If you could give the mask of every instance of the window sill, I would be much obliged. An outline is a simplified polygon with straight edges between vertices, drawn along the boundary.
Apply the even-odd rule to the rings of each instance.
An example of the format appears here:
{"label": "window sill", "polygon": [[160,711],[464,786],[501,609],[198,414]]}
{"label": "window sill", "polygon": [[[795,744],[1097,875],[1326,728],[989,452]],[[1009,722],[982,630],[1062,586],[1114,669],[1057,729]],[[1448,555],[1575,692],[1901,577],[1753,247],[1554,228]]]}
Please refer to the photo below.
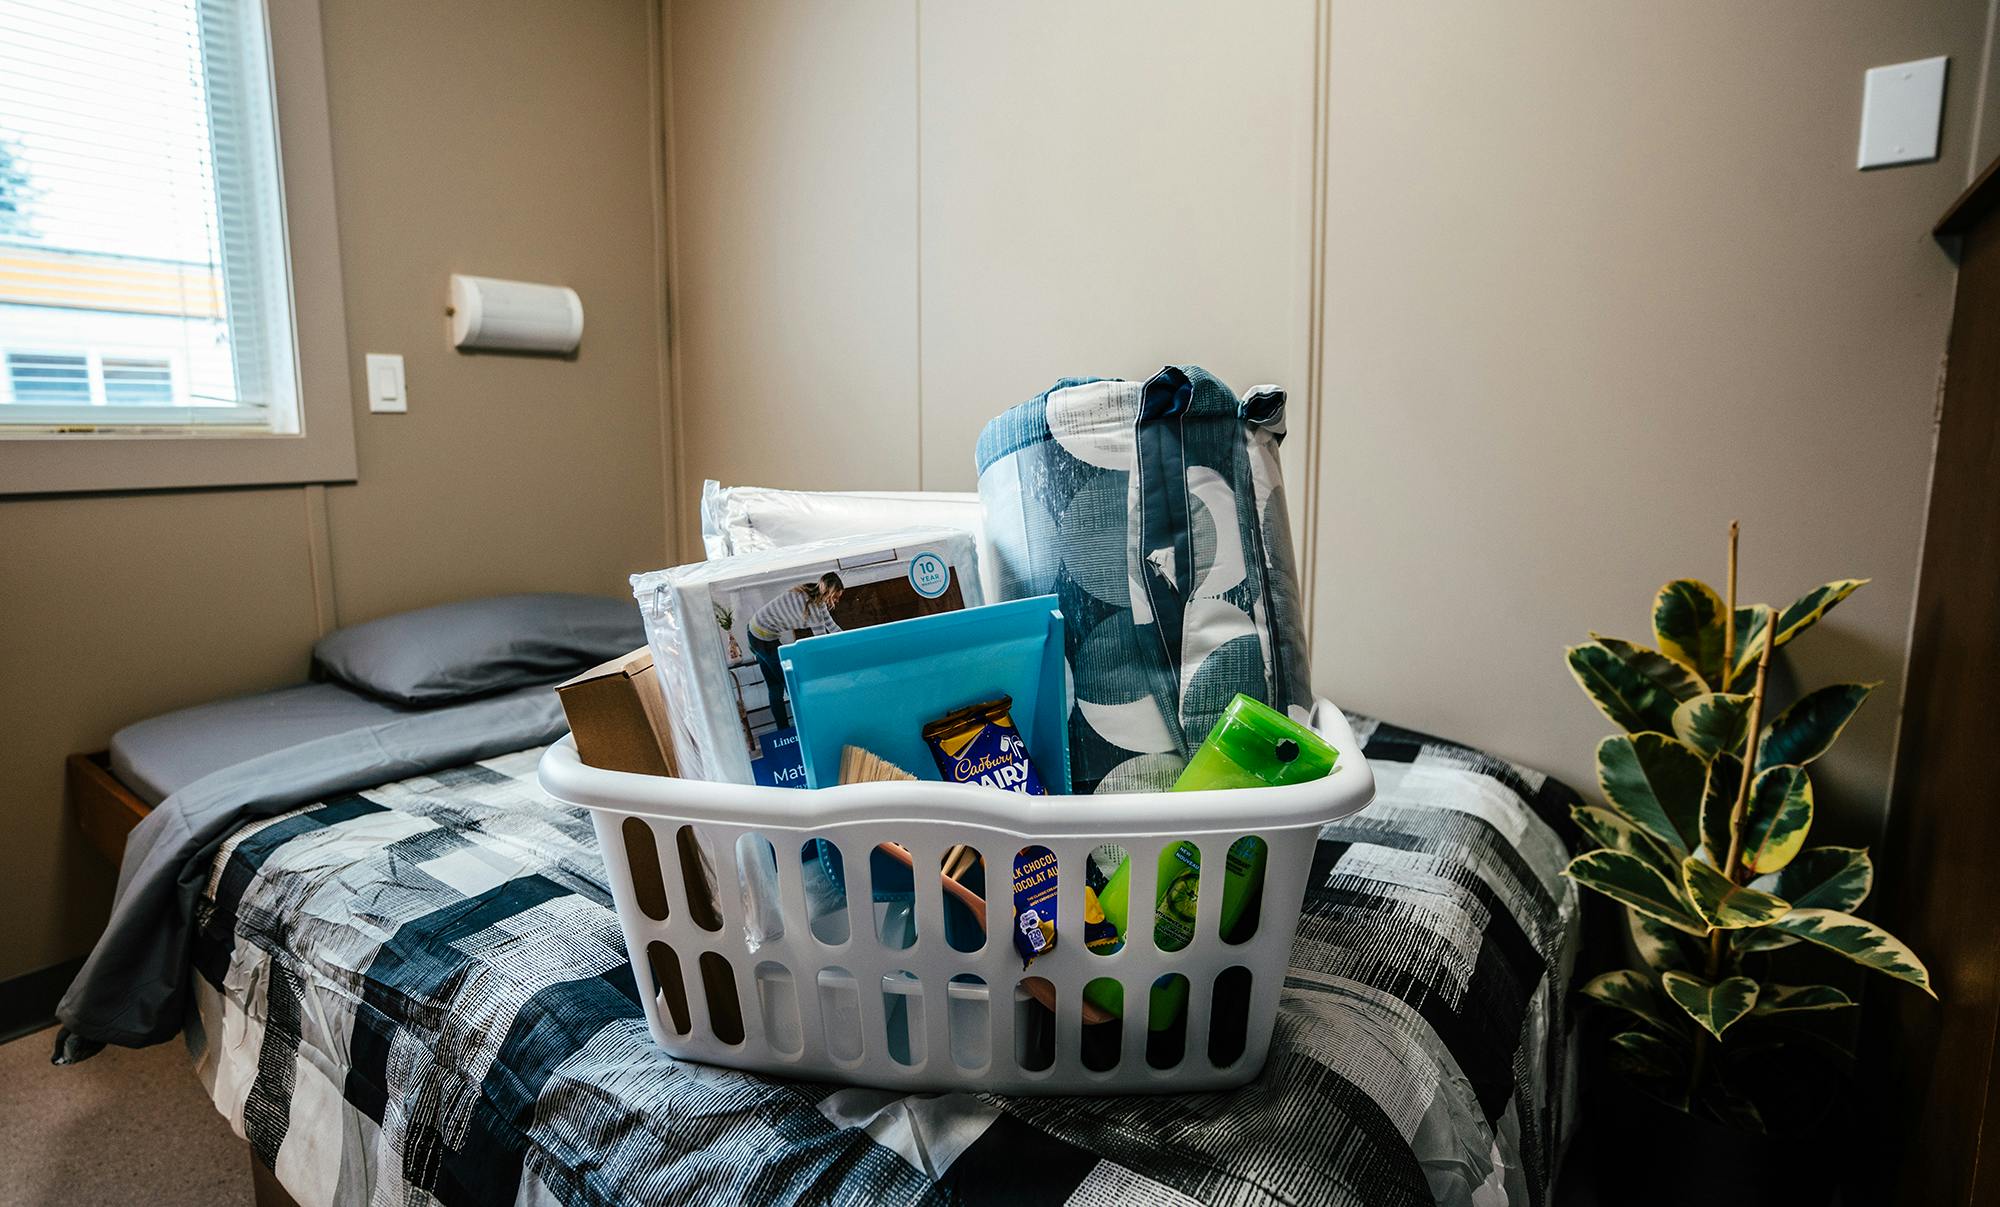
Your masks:
{"label": "window sill", "polygon": [[0,496],[94,493],[134,490],[190,489],[355,481],[356,469],[350,425],[339,433],[340,439],[251,433],[121,432],[33,435],[0,438]]}

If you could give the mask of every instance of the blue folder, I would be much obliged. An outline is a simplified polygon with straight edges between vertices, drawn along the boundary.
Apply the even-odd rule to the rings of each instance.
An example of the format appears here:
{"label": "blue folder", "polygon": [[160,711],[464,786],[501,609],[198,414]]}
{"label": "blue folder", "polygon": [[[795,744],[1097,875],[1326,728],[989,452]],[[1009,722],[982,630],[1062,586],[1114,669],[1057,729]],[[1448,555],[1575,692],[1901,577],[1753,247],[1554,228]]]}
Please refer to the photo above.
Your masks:
{"label": "blue folder", "polygon": [[1053,594],[893,622],[799,641],[784,647],[781,657],[809,787],[837,785],[842,747],[857,745],[923,779],[941,780],[921,728],[954,710],[1004,695],[1012,697],[1011,715],[1045,787],[1053,794],[1067,794],[1070,784],[1068,727],[1071,704],[1065,660],[1062,617]]}

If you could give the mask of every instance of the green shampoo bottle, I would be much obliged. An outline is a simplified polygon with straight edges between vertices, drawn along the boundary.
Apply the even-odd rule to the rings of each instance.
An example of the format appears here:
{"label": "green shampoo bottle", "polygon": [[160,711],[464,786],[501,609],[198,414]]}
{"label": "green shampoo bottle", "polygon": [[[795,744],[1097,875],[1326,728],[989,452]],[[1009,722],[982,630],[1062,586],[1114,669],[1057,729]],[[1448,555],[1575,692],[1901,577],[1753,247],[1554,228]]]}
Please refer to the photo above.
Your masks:
{"label": "green shampoo bottle", "polygon": [[[1247,695],[1239,694],[1229,704],[1172,788],[1173,792],[1289,785],[1321,778],[1334,770],[1338,752],[1311,730]],[[1162,951],[1179,951],[1194,939],[1201,851],[1191,842],[1169,844],[1159,856],[1154,924],[1154,941]],[[1221,888],[1220,930],[1225,937],[1235,932],[1247,905],[1261,894],[1267,848],[1261,837],[1245,836],[1233,842],[1227,852]],[[1186,978],[1162,977],[1152,988],[1149,1030],[1165,1030],[1180,1018],[1186,1003]],[[1102,912],[1110,919],[1129,918],[1129,859],[1121,862],[1098,896]],[[1122,987],[1113,981],[1091,983],[1104,988],[1086,989],[1085,1000],[1115,1014],[1122,1014]]]}

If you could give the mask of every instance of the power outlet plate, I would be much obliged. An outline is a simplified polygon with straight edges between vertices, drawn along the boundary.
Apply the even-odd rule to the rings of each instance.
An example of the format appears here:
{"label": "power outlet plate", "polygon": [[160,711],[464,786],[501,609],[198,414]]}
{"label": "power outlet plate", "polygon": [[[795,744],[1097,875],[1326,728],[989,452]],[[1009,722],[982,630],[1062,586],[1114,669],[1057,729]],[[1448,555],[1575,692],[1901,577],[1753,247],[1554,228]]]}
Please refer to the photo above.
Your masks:
{"label": "power outlet plate", "polygon": [[1948,56],[1936,57],[1873,68],[1866,72],[1863,111],[1857,165],[1861,170],[1929,161],[1938,158],[1940,122]]}

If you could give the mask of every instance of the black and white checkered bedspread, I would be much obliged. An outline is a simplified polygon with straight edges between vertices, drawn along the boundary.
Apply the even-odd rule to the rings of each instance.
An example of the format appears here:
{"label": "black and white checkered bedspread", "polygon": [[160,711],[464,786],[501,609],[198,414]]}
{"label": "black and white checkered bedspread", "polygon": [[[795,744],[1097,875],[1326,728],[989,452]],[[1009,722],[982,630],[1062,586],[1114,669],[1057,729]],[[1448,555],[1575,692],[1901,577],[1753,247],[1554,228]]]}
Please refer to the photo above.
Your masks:
{"label": "black and white checkered bedspread", "polygon": [[1546,1203],[1570,1099],[1569,986],[1578,910],[1555,825],[1575,796],[1562,784],[1464,748],[1362,720],[1356,726],[1379,778],[1376,803],[1321,834],[1268,1065],[1256,1081],[1226,1094],[1121,1099],[922,1096],[782,1081],[673,1061],[649,1039],[589,820],[539,793],[534,749],[329,800],[245,828],[220,851],[201,910],[189,1044],[215,1103],[301,1203],[1210,1202],[1349,1203]]}

